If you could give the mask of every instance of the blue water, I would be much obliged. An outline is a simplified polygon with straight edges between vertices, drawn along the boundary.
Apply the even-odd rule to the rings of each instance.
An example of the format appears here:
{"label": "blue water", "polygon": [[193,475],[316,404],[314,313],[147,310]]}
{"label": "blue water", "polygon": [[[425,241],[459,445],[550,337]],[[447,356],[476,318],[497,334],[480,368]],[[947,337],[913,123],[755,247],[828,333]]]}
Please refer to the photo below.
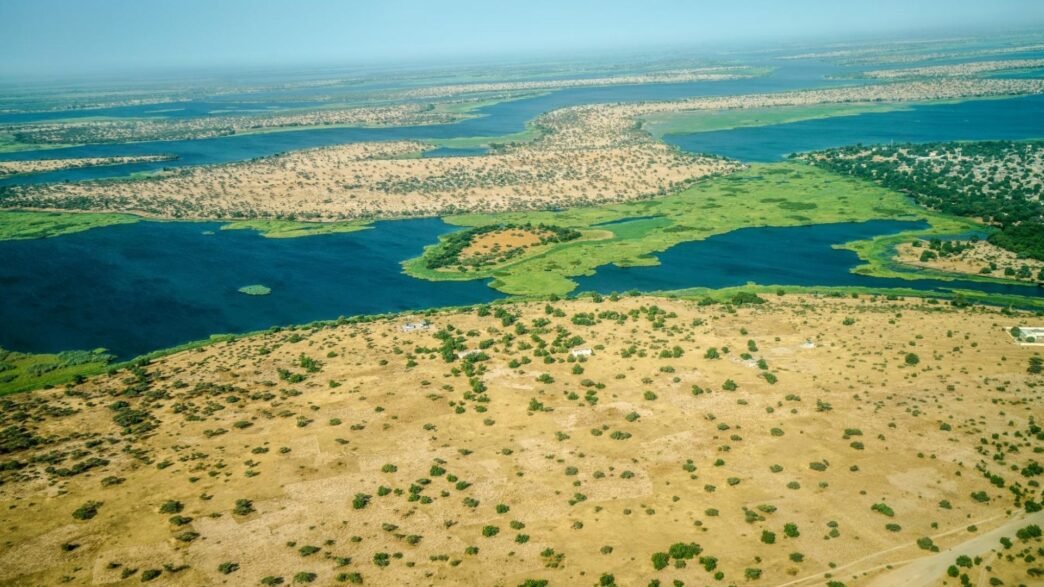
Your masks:
{"label": "blue water", "polygon": [[661,218],[661,215],[650,215],[648,216],[637,216],[617,219],[592,225],[598,227],[616,225],[626,223],[652,219]]}
{"label": "blue water", "polygon": [[[146,222],[102,228],[55,238],[0,242],[0,347],[32,352],[105,347],[124,358],[202,338],[214,333],[241,332],[343,316],[485,302],[501,296],[480,281],[439,283],[413,279],[401,273],[400,261],[416,256],[439,235],[454,228],[437,219],[379,222],[373,230],[289,239],[266,239],[251,231],[220,231],[218,223],[168,223]],[[273,289],[269,296],[248,296],[236,290],[249,284],[262,284]]]}
{"label": "blue water", "polygon": [[910,110],[866,114],[805,121],[785,124],[699,133],[665,135],[664,141],[690,152],[712,153],[746,161],[759,162],[779,161],[789,154],[848,145],[965,140],[1017,140],[1044,137],[1044,95],[1000,100],[976,100],[957,103],[914,107]]}
{"label": "blue water", "polygon": [[[351,315],[480,303],[502,297],[480,280],[465,282],[430,282],[411,278],[401,273],[400,261],[413,257],[451,227],[436,219],[380,222],[368,231],[290,239],[266,239],[251,231],[220,231],[217,223],[184,222],[172,223],[147,222],[102,228],[55,238],[0,242],[0,347],[32,353],[104,347],[124,358],[221,333],[242,332]],[[593,276],[578,279],[581,291],[649,291],[698,287],[720,287],[745,284],[850,285],[936,289],[958,287],[992,292],[1044,296],[1039,288],[976,283],[876,279],[848,273],[858,260],[852,252],[831,249],[832,244],[925,226],[921,223],[878,221],[868,223],[744,229],[702,241],[680,244],[659,255],[662,266],[624,269],[605,265]],[[252,283],[271,287],[269,296],[246,296],[236,290]]]}
{"label": "blue water", "polygon": [[490,151],[486,148],[479,147],[473,148],[461,148],[439,147],[424,152],[423,157],[427,158],[448,157],[475,156],[486,154]]}
{"label": "blue water", "polygon": [[373,128],[314,128],[296,131],[236,135],[206,139],[103,144],[37,151],[25,151],[0,155],[0,160],[20,160],[46,158],[103,157],[156,154],[169,154],[178,157],[172,161],[77,169],[11,177],[0,180],[1,185],[83,180],[124,176],[134,172],[154,171],[169,167],[233,162],[295,150],[367,141],[378,141],[499,136],[524,131],[526,123],[551,110],[580,104],[676,99],[689,97],[768,92],[846,84],[851,82],[825,79],[826,74],[836,71],[836,67],[818,62],[779,62],[779,69],[771,75],[749,79],[668,84],[643,84],[561,89],[532,97],[498,103],[476,110],[476,117],[452,124]]}
{"label": "blue water", "polygon": [[740,229],[700,241],[681,243],[658,255],[660,266],[635,267],[601,266],[593,276],[576,278],[580,291],[619,292],[632,290],[661,291],[698,287],[717,288],[741,286],[751,282],[763,285],[899,287],[926,290],[968,289],[992,293],[1044,297],[1042,288],[967,281],[949,281],[922,279],[912,280],[870,277],[849,272],[861,262],[853,251],[831,248],[837,244],[927,227],[927,223],[879,220],[860,223],[842,223],[792,227],[769,227]]}

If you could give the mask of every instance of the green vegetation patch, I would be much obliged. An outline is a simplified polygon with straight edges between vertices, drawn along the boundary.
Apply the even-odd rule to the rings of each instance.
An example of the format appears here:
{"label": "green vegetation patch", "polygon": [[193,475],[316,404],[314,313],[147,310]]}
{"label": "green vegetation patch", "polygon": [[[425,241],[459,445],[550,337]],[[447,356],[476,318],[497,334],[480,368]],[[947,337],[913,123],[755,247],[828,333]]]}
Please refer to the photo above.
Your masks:
{"label": "green vegetation patch", "polygon": [[56,385],[72,380],[105,372],[114,356],[101,349],[90,351],[66,351],[55,354],[29,354],[0,349],[0,395]]}
{"label": "green vegetation patch", "polygon": [[221,230],[253,230],[259,232],[265,238],[292,238],[330,234],[354,232],[371,228],[370,224],[364,221],[330,222],[303,222],[291,220],[267,219],[255,219],[231,222],[222,226]]}
{"label": "green vegetation patch", "polygon": [[271,294],[271,289],[266,286],[258,284],[254,284],[241,287],[237,290],[241,293],[252,296],[265,296]]}
{"label": "green vegetation patch", "polygon": [[64,235],[112,225],[135,223],[141,221],[139,217],[127,214],[109,214],[0,210],[0,241],[46,238]]}
{"label": "green vegetation patch", "polygon": [[741,108],[721,110],[696,110],[655,114],[642,118],[642,128],[658,138],[670,134],[685,134],[784,124],[809,120],[911,109],[909,104],[895,104],[865,103],[863,104],[829,104],[767,108]]}
{"label": "green vegetation patch", "polygon": [[1039,180],[1044,165],[1044,142],[987,141],[983,142],[888,145],[871,147],[855,146],[833,149],[802,156],[810,163],[839,173],[868,179],[888,188],[908,194],[920,205],[947,214],[972,219],[980,219],[1000,229],[989,236],[991,243],[1027,257],[1044,261],[1044,185]]}

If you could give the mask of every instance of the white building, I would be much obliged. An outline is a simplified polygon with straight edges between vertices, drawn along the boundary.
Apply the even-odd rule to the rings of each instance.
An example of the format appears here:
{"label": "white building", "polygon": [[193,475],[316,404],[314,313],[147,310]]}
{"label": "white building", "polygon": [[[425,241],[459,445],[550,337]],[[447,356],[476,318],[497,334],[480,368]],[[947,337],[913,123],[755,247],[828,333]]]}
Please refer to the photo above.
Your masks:
{"label": "white building", "polygon": [[420,322],[411,322],[405,323],[401,325],[401,332],[407,332],[421,331],[428,330],[432,325],[426,321]]}

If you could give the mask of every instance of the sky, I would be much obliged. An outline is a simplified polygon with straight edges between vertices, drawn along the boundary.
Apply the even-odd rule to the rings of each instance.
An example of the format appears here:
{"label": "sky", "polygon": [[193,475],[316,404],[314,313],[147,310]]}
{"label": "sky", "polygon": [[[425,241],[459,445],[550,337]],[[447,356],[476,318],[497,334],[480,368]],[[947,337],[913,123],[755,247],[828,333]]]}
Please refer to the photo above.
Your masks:
{"label": "sky", "polygon": [[171,68],[353,64],[470,59],[499,56],[548,55],[566,56],[572,52],[696,46],[709,47],[822,39],[831,41],[902,34],[951,35],[1016,27],[1024,29],[1044,26],[1044,0],[446,0],[0,0],[0,75],[48,75]]}

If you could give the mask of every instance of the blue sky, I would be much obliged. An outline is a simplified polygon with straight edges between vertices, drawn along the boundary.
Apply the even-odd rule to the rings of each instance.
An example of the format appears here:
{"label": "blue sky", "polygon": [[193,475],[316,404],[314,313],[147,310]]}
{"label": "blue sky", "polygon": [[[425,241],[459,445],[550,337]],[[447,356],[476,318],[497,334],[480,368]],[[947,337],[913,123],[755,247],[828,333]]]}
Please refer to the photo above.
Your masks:
{"label": "blue sky", "polygon": [[176,67],[355,63],[489,57],[498,55],[567,54],[571,52],[687,45],[703,46],[825,38],[834,40],[905,33],[941,35],[1010,27],[1027,28],[1044,24],[1043,0],[575,0],[457,0],[0,0],[0,74],[51,74]]}

